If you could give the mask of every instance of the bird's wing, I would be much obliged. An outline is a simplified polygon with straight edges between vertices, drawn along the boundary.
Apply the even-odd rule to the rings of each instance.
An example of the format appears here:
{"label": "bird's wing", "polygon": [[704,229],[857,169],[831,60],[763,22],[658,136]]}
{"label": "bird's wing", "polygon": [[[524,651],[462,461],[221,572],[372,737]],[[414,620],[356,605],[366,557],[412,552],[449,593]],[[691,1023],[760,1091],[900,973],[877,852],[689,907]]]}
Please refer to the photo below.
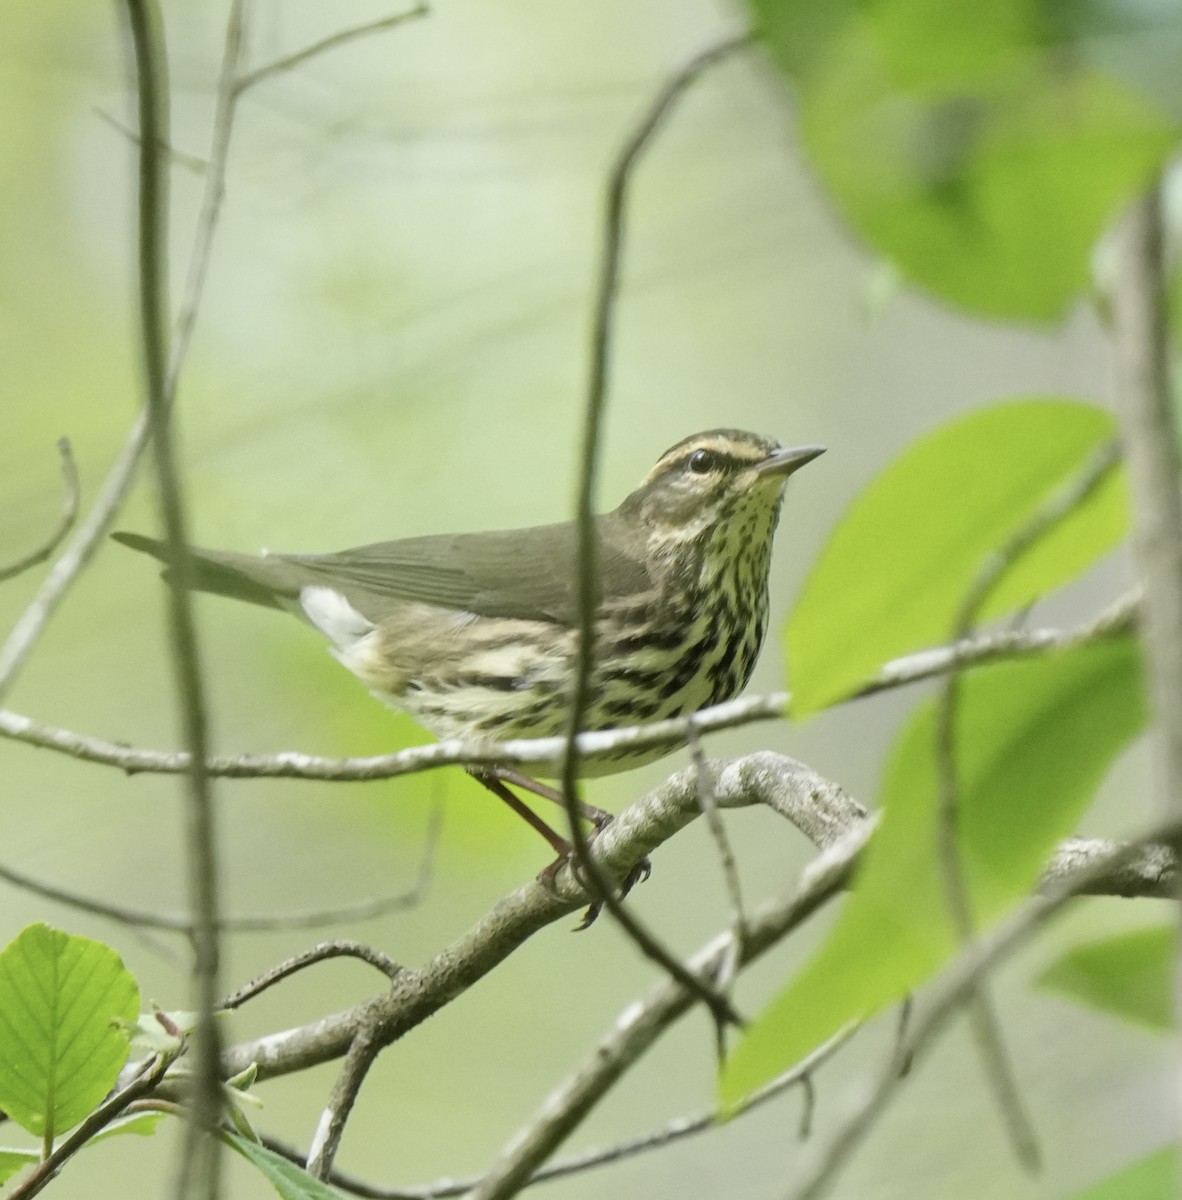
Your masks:
{"label": "bird's wing", "polygon": [[[295,569],[306,583],[318,583],[341,591],[355,608],[372,621],[380,621],[394,602],[417,601],[484,616],[530,619],[572,624],[576,616],[576,532],[572,522],[514,531],[415,538],[370,545],[327,555],[270,555]],[[604,599],[648,591],[652,585],[639,548],[627,543],[603,517],[595,523],[599,540],[599,588]]]}

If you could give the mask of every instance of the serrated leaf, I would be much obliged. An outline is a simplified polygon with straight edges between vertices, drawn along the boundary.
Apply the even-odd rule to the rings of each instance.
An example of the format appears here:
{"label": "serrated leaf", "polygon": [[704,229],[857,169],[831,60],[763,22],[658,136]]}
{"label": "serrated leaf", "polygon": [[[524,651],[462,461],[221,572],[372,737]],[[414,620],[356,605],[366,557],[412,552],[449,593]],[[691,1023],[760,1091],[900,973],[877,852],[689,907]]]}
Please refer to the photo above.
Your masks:
{"label": "serrated leaf", "polygon": [[[960,852],[975,919],[982,929],[995,921],[1033,888],[1056,843],[1072,830],[1114,757],[1143,726],[1146,718],[1138,650],[1133,638],[1121,637],[1042,659],[998,664],[970,674],[962,682],[957,725]],[[938,787],[934,762],[934,706],[924,705],[902,733],[888,768],[881,796],[884,814],[838,922],[811,963],[748,1029],[723,1070],[723,1100],[729,1105],[791,1066],[849,1022],[864,1019],[915,989],[956,952],[958,942],[948,909],[937,844]]]}
{"label": "serrated leaf", "polygon": [[1178,1194],[1179,1178],[1178,1154],[1176,1147],[1169,1147],[1158,1151],[1130,1165],[1102,1182],[1074,1195],[1070,1200],[1175,1200]]}
{"label": "serrated leaf", "polygon": [[1098,68],[1101,57],[1080,46],[1088,37],[1089,6],[1048,6],[1037,0],[999,0],[964,10],[951,22],[941,0],[902,0],[872,6],[842,0],[750,0],[756,23],[774,61],[795,86],[806,148],[846,220],[913,282],[967,308],[993,316],[1039,320],[1058,318],[1089,285],[1091,249],[1123,202],[1139,191],[1179,138],[1177,122],[1138,87]]}
{"label": "serrated leaf", "polygon": [[221,1136],[225,1142],[258,1168],[284,1200],[341,1200],[341,1194],[326,1184],[314,1178],[300,1167],[263,1146],[236,1134],[222,1132]]}
{"label": "serrated leaf", "polygon": [[0,1148],[0,1184],[17,1175],[24,1167],[38,1163],[40,1155],[35,1151],[13,1148]]}
{"label": "serrated leaf", "polygon": [[1077,946],[1066,952],[1038,978],[1040,986],[1067,996],[1083,1004],[1158,1030],[1167,1031],[1174,1029],[1173,1002],[1173,975],[1177,944],[1177,929],[1170,924],[1130,931]]}
{"label": "serrated leaf", "polygon": [[28,927],[0,953],[0,1107],[29,1132],[40,1137],[58,1135],[83,1119],[114,1085],[129,1052],[128,1038],[118,1023],[135,1020],[140,998],[136,982],[113,950],[99,942],[37,924]]}
{"label": "serrated leaf", "polygon": [[[793,712],[802,716],[846,697],[888,660],[948,640],[967,591],[993,552],[1005,544],[1055,492],[1076,476],[1098,449],[1117,435],[1115,419],[1103,409],[1066,399],[1036,398],[999,404],[952,421],[917,441],[865,488],[836,526],[805,584],[786,629]],[[1129,503],[1123,471],[1115,468],[1086,501],[1010,566],[982,614],[985,619],[1021,608],[1074,577],[1121,541],[1129,525]]]}

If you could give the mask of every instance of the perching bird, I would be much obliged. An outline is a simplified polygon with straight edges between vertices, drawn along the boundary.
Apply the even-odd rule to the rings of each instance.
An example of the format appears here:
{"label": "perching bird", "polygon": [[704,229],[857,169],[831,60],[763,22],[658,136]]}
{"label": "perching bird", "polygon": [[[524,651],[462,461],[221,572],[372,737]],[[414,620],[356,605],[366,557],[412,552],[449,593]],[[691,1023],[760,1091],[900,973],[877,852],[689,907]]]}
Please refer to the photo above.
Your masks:
{"label": "perching bird", "polygon": [[[576,653],[576,524],[569,522],[518,530],[415,537],[321,555],[262,554],[192,550],[193,584],[197,589],[295,613],[306,618],[329,638],[334,655],[384,701],[406,711],[438,737],[472,741],[557,736],[566,730],[570,685]],[[772,439],[739,430],[717,429],[687,437],[665,452],[640,485],[615,510],[596,517],[599,605],[585,730],[605,730],[680,716],[733,697],[746,685],[762,644],[766,627],[770,552],[786,479],[825,450],[817,445],[784,450]],[[564,856],[570,846],[507,788],[507,782],[561,803],[559,794],[518,769],[481,766],[469,771],[517,811]],[[614,773],[657,759],[677,747],[671,743],[581,759],[583,775]],[[169,563],[166,543],[123,531],[114,538]],[[597,828],[611,818],[599,810],[583,806]],[[553,777],[557,766],[535,767],[536,774]]]}

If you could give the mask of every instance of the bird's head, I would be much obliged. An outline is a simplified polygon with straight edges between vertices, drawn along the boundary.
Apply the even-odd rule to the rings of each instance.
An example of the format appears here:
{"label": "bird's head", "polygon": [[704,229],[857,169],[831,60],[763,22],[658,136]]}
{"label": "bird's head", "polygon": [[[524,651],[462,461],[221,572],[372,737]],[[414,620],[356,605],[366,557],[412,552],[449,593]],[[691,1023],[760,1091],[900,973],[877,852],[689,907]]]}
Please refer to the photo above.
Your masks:
{"label": "bird's head", "polygon": [[784,449],[775,440],[753,433],[731,429],[717,429],[689,436],[665,452],[639,487],[622,502],[618,514],[674,541],[696,540],[711,531],[755,532],[775,520],[788,476],[824,452],[820,445]]}

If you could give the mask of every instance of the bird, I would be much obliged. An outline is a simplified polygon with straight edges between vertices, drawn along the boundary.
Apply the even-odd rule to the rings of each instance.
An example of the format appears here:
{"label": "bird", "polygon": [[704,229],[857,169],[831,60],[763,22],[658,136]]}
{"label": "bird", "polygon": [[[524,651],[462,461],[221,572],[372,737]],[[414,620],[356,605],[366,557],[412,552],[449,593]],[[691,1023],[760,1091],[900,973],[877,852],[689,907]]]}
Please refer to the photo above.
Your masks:
{"label": "bird", "polygon": [[[475,743],[564,734],[579,643],[577,586],[578,525],[572,521],[522,529],[418,536],[324,554],[244,553],[191,548],[188,582],[197,590],[293,613],[327,636],[333,655],[382,701],[406,712],[437,737]],[[721,427],[686,437],[664,452],[636,489],[613,510],[592,518],[598,565],[593,657],[583,729],[596,732],[683,716],[738,695],[750,678],[767,629],[770,552],[788,477],[826,451],[816,444],[784,449],[774,438]],[[543,835],[564,862],[571,845],[519,798],[513,787],[562,804],[561,793],[541,781],[560,772],[558,761],[533,765],[528,773],[513,766],[473,765],[467,771]],[[617,773],[658,759],[682,743],[671,741],[580,758],[581,776]],[[122,530],[112,537],[165,563],[164,579],[175,583],[178,575],[168,543]],[[581,804],[581,813],[599,832],[612,818],[605,811]]]}

